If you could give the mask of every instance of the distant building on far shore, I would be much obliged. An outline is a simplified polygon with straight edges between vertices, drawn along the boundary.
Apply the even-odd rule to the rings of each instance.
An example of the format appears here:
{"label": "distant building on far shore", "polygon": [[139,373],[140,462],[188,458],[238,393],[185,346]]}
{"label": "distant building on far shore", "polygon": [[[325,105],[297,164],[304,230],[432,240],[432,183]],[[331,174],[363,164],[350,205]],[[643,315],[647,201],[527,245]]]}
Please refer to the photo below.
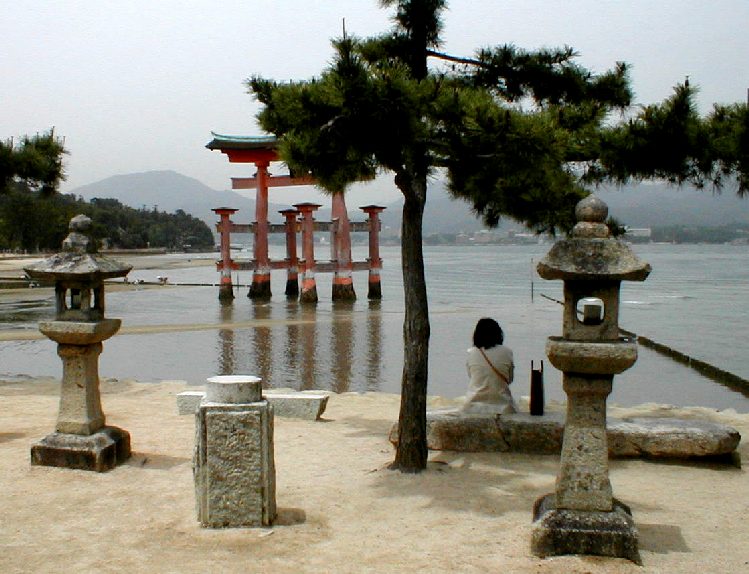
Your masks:
{"label": "distant building on far shore", "polygon": [[651,241],[652,237],[652,228],[627,228],[624,237],[624,239],[633,243],[647,243]]}

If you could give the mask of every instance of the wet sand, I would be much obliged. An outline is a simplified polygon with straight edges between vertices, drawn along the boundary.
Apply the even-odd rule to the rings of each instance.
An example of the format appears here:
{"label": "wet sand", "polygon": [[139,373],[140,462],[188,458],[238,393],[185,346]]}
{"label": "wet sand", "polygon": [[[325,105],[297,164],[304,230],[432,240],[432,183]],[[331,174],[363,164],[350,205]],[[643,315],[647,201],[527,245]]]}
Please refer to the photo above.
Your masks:
{"label": "wet sand", "polygon": [[[115,255],[105,254],[104,255],[133,266],[133,270],[181,268],[214,265],[216,260],[220,259],[220,255],[216,254],[215,258],[205,258],[205,253],[199,257],[189,258],[173,256],[166,254],[151,255],[147,254],[134,254],[130,255],[119,253]],[[23,268],[43,260],[47,256],[29,255],[20,256],[0,253],[0,278],[16,278],[24,276]]]}

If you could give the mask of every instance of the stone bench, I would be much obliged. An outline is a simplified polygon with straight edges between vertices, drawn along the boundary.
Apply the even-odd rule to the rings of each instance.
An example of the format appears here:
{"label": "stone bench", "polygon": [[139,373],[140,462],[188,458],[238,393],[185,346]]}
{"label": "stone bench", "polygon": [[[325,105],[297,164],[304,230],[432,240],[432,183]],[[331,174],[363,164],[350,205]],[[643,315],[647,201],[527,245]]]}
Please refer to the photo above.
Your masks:
{"label": "stone bench", "polygon": [[[280,417],[296,418],[310,420],[319,420],[326,408],[329,396],[328,394],[318,392],[265,390],[262,395],[273,406],[274,414]],[[194,414],[205,394],[203,391],[185,391],[177,394],[177,408],[180,415]]]}
{"label": "stone bench", "polygon": [[[427,447],[432,450],[446,450],[462,452],[517,452],[533,454],[560,454],[564,427],[564,413],[552,412],[539,417],[523,413],[499,416],[462,413],[455,409],[446,409],[427,412]],[[729,426],[708,421],[671,418],[636,417],[619,419],[609,418],[607,425],[609,457],[632,457],[662,459],[717,459],[740,465],[740,459],[736,450],[741,438],[737,430]],[[390,442],[398,444],[397,422],[390,431]]]}

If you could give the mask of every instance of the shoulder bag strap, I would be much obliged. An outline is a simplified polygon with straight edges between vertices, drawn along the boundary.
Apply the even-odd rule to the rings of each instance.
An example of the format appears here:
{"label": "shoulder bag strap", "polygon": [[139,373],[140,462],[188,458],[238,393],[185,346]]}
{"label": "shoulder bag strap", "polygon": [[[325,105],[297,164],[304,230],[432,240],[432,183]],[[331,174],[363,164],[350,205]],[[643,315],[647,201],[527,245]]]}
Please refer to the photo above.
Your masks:
{"label": "shoulder bag strap", "polygon": [[507,377],[498,370],[489,359],[482,348],[478,347],[478,349],[488,364],[494,372],[504,383],[508,385],[510,384]]}

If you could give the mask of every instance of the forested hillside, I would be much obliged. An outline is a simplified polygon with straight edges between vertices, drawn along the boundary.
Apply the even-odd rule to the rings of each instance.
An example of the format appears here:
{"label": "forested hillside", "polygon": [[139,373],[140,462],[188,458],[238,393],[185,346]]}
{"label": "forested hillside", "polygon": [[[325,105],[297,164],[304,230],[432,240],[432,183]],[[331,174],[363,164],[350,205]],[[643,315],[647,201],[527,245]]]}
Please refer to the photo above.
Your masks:
{"label": "forested hillside", "polygon": [[80,212],[92,218],[94,236],[102,246],[113,248],[156,248],[179,249],[194,248],[211,249],[214,244],[213,236],[209,228],[203,221],[180,210],[170,214],[153,209],[136,209],[125,206],[115,199],[93,199],[89,202],[69,194],[47,195],[25,189],[13,189],[0,195],[0,250],[51,251],[58,250],[68,231],[68,221]]}

